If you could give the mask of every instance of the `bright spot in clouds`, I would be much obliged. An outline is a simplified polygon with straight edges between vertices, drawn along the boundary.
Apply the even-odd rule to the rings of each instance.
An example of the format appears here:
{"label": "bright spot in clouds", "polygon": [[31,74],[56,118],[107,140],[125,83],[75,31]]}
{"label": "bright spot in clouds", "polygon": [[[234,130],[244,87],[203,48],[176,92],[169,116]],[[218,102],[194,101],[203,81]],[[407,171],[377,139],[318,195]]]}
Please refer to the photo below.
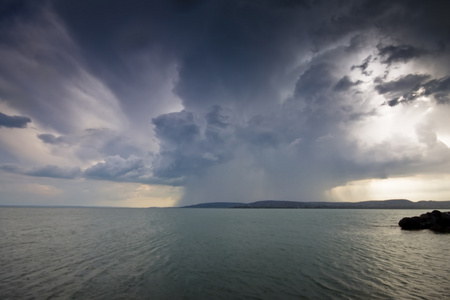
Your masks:
{"label": "bright spot in clouds", "polygon": [[442,142],[448,147],[450,147],[450,135],[439,135],[438,134],[437,139]]}
{"label": "bright spot in clouds", "polygon": [[450,192],[450,187],[449,183],[450,177],[448,174],[432,174],[428,175],[422,175],[409,177],[405,177],[381,179],[370,179],[350,182],[343,186],[334,187],[327,192],[327,196],[333,200],[343,202],[348,202],[366,200],[404,199],[408,199],[413,201],[428,200],[449,200],[448,195]]}

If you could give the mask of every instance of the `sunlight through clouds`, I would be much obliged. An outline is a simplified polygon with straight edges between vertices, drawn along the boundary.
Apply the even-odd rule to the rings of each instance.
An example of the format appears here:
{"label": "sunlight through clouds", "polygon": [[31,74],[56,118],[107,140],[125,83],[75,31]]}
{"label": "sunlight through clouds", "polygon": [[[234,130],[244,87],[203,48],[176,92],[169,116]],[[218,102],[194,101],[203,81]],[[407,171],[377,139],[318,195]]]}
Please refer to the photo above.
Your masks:
{"label": "sunlight through clouds", "polygon": [[182,187],[176,187],[156,185],[148,185],[129,183],[114,183],[106,186],[102,189],[99,196],[103,199],[108,199],[101,202],[100,205],[106,206],[123,207],[171,207],[176,205],[181,197],[182,193]]}
{"label": "sunlight through clouds", "polygon": [[370,179],[350,182],[345,185],[333,188],[326,193],[329,199],[335,201],[345,202],[369,200],[402,199],[408,199],[413,201],[428,200],[449,200],[450,187],[449,184],[450,176],[447,174],[431,174],[429,175],[420,175],[408,177],[404,177],[381,179]]}

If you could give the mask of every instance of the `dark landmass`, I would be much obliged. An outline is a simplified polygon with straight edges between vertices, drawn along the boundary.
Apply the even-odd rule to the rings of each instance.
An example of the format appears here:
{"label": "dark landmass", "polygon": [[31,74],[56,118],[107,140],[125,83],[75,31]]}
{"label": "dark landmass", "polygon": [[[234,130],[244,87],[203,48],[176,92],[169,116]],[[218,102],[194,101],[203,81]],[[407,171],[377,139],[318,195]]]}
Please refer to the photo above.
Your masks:
{"label": "dark landmass", "polygon": [[321,208],[344,209],[450,209],[450,201],[422,201],[414,202],[404,199],[390,199],[392,200],[376,201],[350,202],[308,202],[286,201],[270,200],[247,203],[225,202],[204,203],[181,207],[184,208],[285,208],[289,209],[296,208]]}
{"label": "dark landmass", "polygon": [[185,206],[182,208],[235,208],[239,207],[243,205],[243,203],[233,202],[215,202],[211,203],[203,203],[189,206]]}
{"label": "dark landmass", "polygon": [[434,211],[418,216],[410,217],[406,217],[401,219],[398,224],[404,230],[414,230],[429,229],[433,231],[450,233],[450,212],[441,212],[437,210],[432,210]]}

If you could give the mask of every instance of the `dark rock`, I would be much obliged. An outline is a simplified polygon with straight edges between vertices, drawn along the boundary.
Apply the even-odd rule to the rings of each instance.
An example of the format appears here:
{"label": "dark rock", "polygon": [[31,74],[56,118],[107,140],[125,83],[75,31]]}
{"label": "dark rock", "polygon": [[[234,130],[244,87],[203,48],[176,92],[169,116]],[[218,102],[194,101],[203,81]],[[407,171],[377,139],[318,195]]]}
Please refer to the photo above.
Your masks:
{"label": "dark rock", "polygon": [[412,230],[417,230],[422,229],[421,226],[420,219],[419,217],[419,221],[415,218],[405,217],[399,221],[399,226],[403,228],[401,229]]}
{"label": "dark rock", "polygon": [[450,232],[450,212],[441,212],[437,210],[418,216],[402,218],[398,223],[401,228],[405,230],[411,230],[430,229],[437,232]]}

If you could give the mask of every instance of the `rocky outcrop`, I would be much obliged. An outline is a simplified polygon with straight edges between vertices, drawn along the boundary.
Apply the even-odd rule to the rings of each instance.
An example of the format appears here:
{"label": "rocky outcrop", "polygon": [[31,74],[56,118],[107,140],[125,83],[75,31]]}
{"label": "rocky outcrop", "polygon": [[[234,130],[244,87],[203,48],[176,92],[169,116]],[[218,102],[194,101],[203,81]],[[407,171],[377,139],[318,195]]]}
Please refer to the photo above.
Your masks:
{"label": "rocky outcrop", "polygon": [[402,229],[407,230],[414,230],[429,229],[438,232],[446,232],[450,233],[450,212],[441,212],[437,210],[418,216],[410,217],[406,217],[400,220],[398,224]]}

